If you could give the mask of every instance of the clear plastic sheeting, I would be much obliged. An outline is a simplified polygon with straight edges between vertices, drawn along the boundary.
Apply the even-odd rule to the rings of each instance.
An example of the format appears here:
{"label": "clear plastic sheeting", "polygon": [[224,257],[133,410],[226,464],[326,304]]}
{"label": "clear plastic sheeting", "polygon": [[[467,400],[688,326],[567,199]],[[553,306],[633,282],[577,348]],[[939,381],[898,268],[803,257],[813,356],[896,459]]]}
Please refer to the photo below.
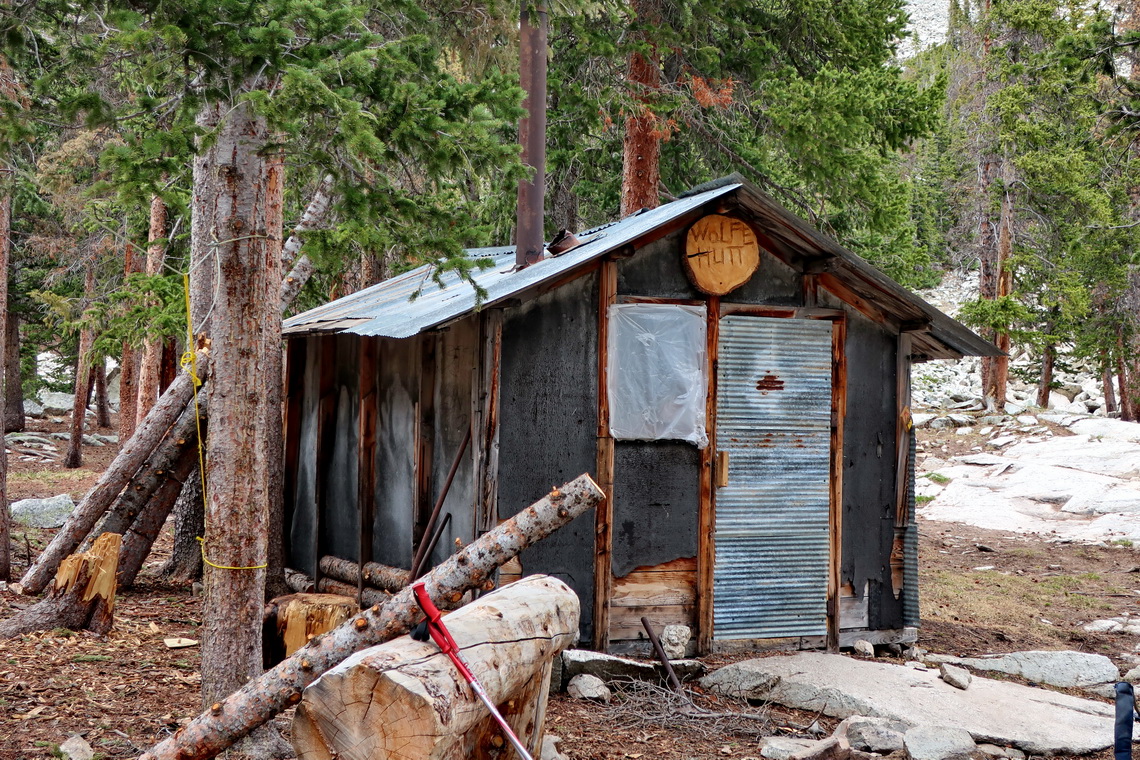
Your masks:
{"label": "clear plastic sheeting", "polygon": [[684,440],[704,449],[708,443],[705,425],[707,388],[706,311],[703,306],[644,304],[618,304],[609,306],[608,369],[608,393],[611,435],[617,440]]}

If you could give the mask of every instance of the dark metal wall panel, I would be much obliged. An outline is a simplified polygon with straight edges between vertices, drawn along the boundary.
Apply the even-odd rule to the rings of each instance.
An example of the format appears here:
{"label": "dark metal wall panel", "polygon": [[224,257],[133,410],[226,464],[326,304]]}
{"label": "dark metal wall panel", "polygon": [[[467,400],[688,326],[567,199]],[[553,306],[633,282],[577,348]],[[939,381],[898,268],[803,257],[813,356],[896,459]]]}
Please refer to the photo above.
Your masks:
{"label": "dark metal wall panel", "polygon": [[618,294],[652,297],[684,299],[700,299],[705,297],[692,286],[683,268],[682,255],[686,229],[668,235],[638,250],[632,257],[618,261]]}
{"label": "dark metal wall panel", "polygon": [[622,578],[639,566],[656,566],[681,557],[695,557],[697,553],[697,516],[699,505],[699,480],[696,476],[700,460],[700,451],[690,443],[674,441],[650,442],[620,441],[615,444],[612,569],[614,577]]}
{"label": "dark metal wall panel", "polygon": [[897,401],[896,364],[897,337],[828,294],[821,300],[823,305],[845,309],[847,316],[847,410],[844,427],[843,528],[841,583],[851,583],[858,595],[868,588],[869,627],[877,630],[902,628],[902,602],[893,596],[890,569],[890,554],[894,536]]}
{"label": "dark metal wall panel", "polygon": [[[433,475],[433,503],[440,493],[456,455],[468,431],[472,414],[472,393],[479,337],[477,315],[456,323],[440,335],[437,351],[437,376],[435,432]],[[441,511],[441,516],[451,513],[451,521],[431,558],[432,564],[440,563],[455,551],[455,538],[460,539],[466,546],[475,536],[475,499],[472,467],[474,446],[468,445]]]}
{"label": "dark metal wall panel", "polygon": [[759,268],[749,281],[736,290],[722,297],[722,303],[762,304],[784,306],[802,306],[802,275],[762,249]]}
{"label": "dark metal wall panel", "polygon": [[336,359],[333,392],[336,398],[332,451],[320,465],[325,468],[323,483],[322,513],[319,520],[322,548],[326,553],[355,561],[359,560],[359,518],[357,484],[360,397],[359,392],[359,355],[360,339],[349,334],[326,338],[336,342],[335,355]]}
{"label": "dark metal wall panel", "polygon": [[[508,518],[548,493],[551,488],[586,472],[593,473],[596,463],[597,393],[597,276],[593,272],[521,306],[505,311],[502,333],[502,373],[498,503],[499,518]],[[591,510],[523,553],[520,559],[524,574],[545,573],[560,577],[578,594],[581,606],[581,631],[584,641],[592,637],[594,530],[594,514]]]}
{"label": "dark metal wall panel", "polygon": [[832,373],[831,322],[730,316],[720,320],[716,441],[718,451],[728,456],[728,484],[717,490],[716,503],[713,636],[717,639],[750,639],[825,635],[827,630],[826,613],[829,546],[830,460]]}
{"label": "dark metal wall panel", "polygon": [[422,339],[416,337],[402,340],[385,339],[381,344],[378,365],[379,376],[378,399],[379,420],[377,428],[376,477],[376,497],[372,554],[376,562],[409,569],[412,557],[412,532],[415,485],[414,472],[415,450],[415,411],[419,392]]}
{"label": "dark metal wall panel", "polygon": [[303,381],[298,455],[292,520],[289,526],[288,555],[287,561],[290,567],[312,575],[316,573],[317,560],[316,553],[316,504],[315,491],[319,379],[320,337],[294,338],[306,341],[304,377]]}

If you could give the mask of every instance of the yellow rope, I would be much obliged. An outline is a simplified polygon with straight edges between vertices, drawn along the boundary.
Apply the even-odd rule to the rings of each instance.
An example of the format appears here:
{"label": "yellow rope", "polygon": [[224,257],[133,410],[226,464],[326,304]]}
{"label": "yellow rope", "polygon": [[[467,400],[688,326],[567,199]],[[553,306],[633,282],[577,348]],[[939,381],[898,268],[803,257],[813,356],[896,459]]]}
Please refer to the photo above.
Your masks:
{"label": "yellow rope", "polygon": [[[207,507],[204,448],[198,399],[198,389],[202,383],[196,372],[196,354],[192,323],[189,288],[189,273],[183,273],[184,296],[186,319],[186,341],[187,349],[180,361],[181,366],[187,370],[191,377],[195,417],[201,486],[204,515]],[[210,561],[206,554],[205,540],[201,535],[195,538],[200,543],[202,560],[205,564],[217,569],[228,570],[254,570],[266,568],[268,563],[252,566],[223,566]]]}

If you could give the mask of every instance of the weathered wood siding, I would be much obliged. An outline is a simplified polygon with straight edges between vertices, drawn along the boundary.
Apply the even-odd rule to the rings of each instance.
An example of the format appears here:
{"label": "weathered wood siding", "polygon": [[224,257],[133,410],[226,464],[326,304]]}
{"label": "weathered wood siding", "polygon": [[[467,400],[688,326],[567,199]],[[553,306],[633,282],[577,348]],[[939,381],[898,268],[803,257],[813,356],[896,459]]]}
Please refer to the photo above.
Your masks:
{"label": "weathered wood siding", "polygon": [[415,430],[415,411],[419,395],[422,342],[424,338],[418,337],[402,340],[385,339],[382,343],[378,362],[379,384],[376,459],[376,498],[372,550],[374,561],[401,568],[409,568],[411,563],[414,492]]}
{"label": "weathered wood siding", "polygon": [[[597,392],[597,276],[593,272],[529,302],[505,311],[502,330],[501,415],[498,486],[498,512],[500,520],[515,514],[557,486],[585,472],[594,473],[596,460]],[[522,574],[543,573],[558,576],[579,594],[583,640],[589,640],[593,631],[593,584],[594,516],[592,510],[521,554]]]}
{"label": "weathered wood siding", "polygon": [[339,335],[322,339],[336,342],[333,393],[335,399],[334,430],[331,437],[333,446],[322,466],[322,512],[319,519],[322,552],[355,561],[359,560],[359,532],[360,528],[357,487],[359,414],[360,406],[359,381],[359,337],[348,335]]}
{"label": "weathered wood siding", "polygon": [[294,493],[284,496],[288,501],[286,513],[289,521],[286,560],[289,566],[312,575],[317,565],[316,547],[317,524],[315,491],[316,487],[317,412],[319,388],[319,359],[321,338],[317,337],[294,338],[305,342],[303,378],[303,386],[290,389],[291,394],[299,394],[301,407],[299,428],[297,432],[297,462]]}

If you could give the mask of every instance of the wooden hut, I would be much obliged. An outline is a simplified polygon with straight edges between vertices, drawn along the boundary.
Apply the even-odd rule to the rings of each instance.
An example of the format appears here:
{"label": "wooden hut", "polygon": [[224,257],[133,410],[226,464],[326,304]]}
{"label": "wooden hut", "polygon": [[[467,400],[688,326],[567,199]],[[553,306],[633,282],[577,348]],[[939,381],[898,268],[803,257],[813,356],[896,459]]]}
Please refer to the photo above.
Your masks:
{"label": "wooden hut", "polygon": [[582,640],[600,650],[629,651],[645,647],[640,620],[692,626],[698,651],[764,646],[807,647],[846,644],[859,637],[885,643],[913,640],[918,622],[917,553],[909,404],[910,362],[998,354],[995,348],[735,176],[694,189],[679,200],[579,234],[576,246],[519,269],[511,247],[471,250],[476,288],[448,272],[440,289],[427,265],[287,320],[286,499],[288,564],[316,576],[322,555],[408,568],[434,505],[455,469],[442,505],[451,520],[432,557],[435,562],[568,479],[589,471],[609,496],[606,504],[521,555],[522,573],[552,573],[567,582],[582,598]]}

